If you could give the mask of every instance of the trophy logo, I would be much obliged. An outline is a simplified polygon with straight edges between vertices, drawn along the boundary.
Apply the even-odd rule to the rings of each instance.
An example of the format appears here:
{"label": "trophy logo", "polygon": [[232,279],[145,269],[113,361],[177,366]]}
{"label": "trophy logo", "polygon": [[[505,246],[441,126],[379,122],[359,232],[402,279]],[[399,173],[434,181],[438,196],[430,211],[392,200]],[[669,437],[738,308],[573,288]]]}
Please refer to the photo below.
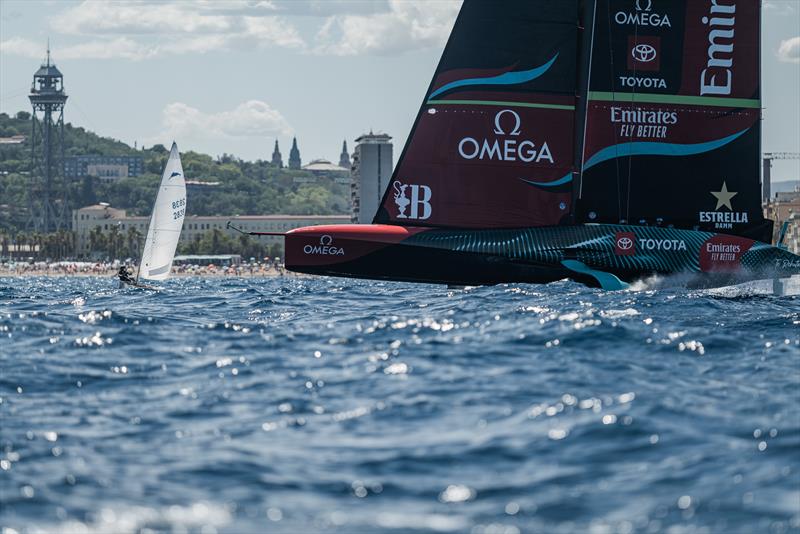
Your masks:
{"label": "trophy logo", "polygon": [[[396,180],[393,184],[394,193],[393,198],[398,210],[397,219],[412,219],[425,220],[431,217],[432,211],[431,203],[432,191],[430,187],[424,185],[408,184],[404,184]],[[410,188],[410,198],[405,194]],[[406,211],[410,206],[410,212],[407,216]]]}
{"label": "trophy logo", "polygon": [[406,190],[409,186],[407,184],[403,184],[398,181],[393,182],[393,187],[395,191],[394,196],[394,200],[398,208],[399,212],[397,218],[401,218],[403,219],[407,218],[405,211],[411,202],[406,196]]}

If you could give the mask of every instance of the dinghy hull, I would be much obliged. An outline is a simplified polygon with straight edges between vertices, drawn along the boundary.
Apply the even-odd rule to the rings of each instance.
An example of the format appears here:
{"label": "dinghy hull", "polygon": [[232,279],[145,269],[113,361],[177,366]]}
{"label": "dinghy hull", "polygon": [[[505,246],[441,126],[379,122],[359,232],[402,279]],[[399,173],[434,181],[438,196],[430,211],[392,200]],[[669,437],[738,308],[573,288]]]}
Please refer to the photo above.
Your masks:
{"label": "dinghy hull", "polygon": [[560,226],[537,228],[483,230],[439,229],[372,224],[319,226],[300,228],[286,234],[286,268],[292,271],[311,274],[460,285],[484,285],[502,283],[544,283],[569,278],[590,286],[621,290],[627,283],[655,274],[667,275],[681,273],[696,274],[700,284],[717,285],[756,278],[785,277],[800,273],[800,257],[780,248],[742,237],[706,232],[655,227],[608,225]]}

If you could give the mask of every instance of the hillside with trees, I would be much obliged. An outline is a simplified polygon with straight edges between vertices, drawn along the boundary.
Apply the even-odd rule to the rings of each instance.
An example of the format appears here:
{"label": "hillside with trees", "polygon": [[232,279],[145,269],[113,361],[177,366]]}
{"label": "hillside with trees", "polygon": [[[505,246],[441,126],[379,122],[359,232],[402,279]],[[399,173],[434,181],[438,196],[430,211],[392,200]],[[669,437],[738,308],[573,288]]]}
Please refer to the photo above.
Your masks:
{"label": "hillside with trees", "polygon": [[[266,160],[244,161],[233,155],[224,154],[216,157],[189,151],[180,154],[187,179],[205,182],[219,182],[218,186],[202,193],[201,201],[188,202],[187,215],[264,215],[268,214],[311,215],[344,214],[349,210],[349,187],[323,178],[313,183],[303,183],[295,178],[307,179],[314,177],[309,172],[277,168]],[[139,176],[106,181],[90,177],[69,184],[68,195],[69,208],[74,209],[103,201],[127,210],[130,215],[144,215],[149,213],[169,150],[161,144],[137,150],[118,140],[102,137],[81,127],[65,123],[65,155],[137,156],[144,159],[145,173]],[[23,230],[27,219],[26,187],[31,165],[29,138],[22,144],[0,145],[0,228]],[[13,117],[0,112],[0,137],[23,135],[29,137],[31,129],[30,112],[20,112]],[[268,140],[265,139],[265,154],[268,154]]]}
{"label": "hillside with trees", "polygon": [[[189,151],[180,153],[187,180],[218,183],[189,195],[186,215],[219,216],[284,214],[289,215],[317,215],[346,214],[349,210],[349,186],[336,183],[329,179],[316,179],[307,171],[278,168],[266,160],[246,161],[225,153],[216,157]],[[65,123],[64,156],[98,155],[103,156],[135,156],[143,159],[145,172],[141,175],[105,181],[92,176],[68,182],[68,210],[104,202],[126,210],[129,215],[149,215],[168,154],[168,149],[159,144],[146,148],[136,149],[120,141],[104,137],[70,123]],[[27,195],[31,164],[31,114],[23,111],[13,116],[0,112],[0,137],[25,136],[25,142],[18,144],[0,144],[0,255],[12,244],[29,246],[39,251],[36,255],[38,259],[70,257],[74,248],[74,237],[71,231],[65,230],[46,235],[33,232],[29,227],[28,199]],[[179,252],[199,254],[240,253],[245,257],[280,254],[276,247],[268,247],[245,236],[230,238],[217,230],[197,241],[180,245]],[[96,232],[92,237],[93,256],[100,258],[117,258],[134,257],[142,236],[124,235],[112,228],[108,233]],[[272,150],[265,138],[265,156]]]}

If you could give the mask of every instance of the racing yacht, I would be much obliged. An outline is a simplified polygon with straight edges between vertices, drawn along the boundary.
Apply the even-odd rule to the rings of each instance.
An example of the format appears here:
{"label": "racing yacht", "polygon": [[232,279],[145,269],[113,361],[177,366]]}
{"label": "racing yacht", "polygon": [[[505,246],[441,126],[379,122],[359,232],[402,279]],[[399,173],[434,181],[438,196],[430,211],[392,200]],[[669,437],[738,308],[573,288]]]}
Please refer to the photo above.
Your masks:
{"label": "racing yacht", "polygon": [[286,269],[302,273],[375,279],[469,285],[515,282],[544,283],[569,278],[593,287],[621,289],[634,280],[656,274],[693,273],[708,286],[755,278],[787,277],[800,272],[800,257],[773,243],[773,222],[763,216],[760,178],[761,128],[760,56],[760,0],[509,0],[502,2],[465,0],[418,112],[410,134],[372,224],[310,226],[285,233]]}

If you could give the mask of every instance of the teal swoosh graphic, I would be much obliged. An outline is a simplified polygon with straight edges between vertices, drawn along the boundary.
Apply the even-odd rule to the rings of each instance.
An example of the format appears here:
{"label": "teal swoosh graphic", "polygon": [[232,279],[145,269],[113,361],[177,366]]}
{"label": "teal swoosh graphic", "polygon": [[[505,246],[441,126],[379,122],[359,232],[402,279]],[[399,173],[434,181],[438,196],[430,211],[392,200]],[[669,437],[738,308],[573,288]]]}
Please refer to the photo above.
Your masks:
{"label": "teal swoosh graphic", "polygon": [[749,128],[724,138],[699,144],[679,144],[648,142],[633,142],[615,145],[602,149],[589,158],[584,164],[583,171],[605,161],[619,157],[645,155],[683,156],[694,155],[714,150],[723,146],[735,140],[749,130]]}
{"label": "teal swoosh graphic", "polygon": [[580,261],[566,259],[561,261],[562,265],[571,271],[592,276],[598,281],[602,289],[609,291],[614,291],[625,290],[630,286],[611,273],[592,269]]}
{"label": "teal swoosh graphic", "polygon": [[521,178],[522,181],[534,186],[543,187],[555,187],[559,186],[564,185],[572,181],[574,175],[570,172],[562,178],[552,182],[545,182],[547,183],[537,182]]}
{"label": "teal swoosh graphic", "polygon": [[438,95],[453,88],[474,85],[513,85],[531,81],[539,77],[547,71],[553,64],[556,60],[559,54],[557,52],[554,57],[545,64],[527,71],[510,72],[491,77],[481,78],[472,78],[454,81],[447,84],[434,91],[429,95],[428,99],[434,98]]}

